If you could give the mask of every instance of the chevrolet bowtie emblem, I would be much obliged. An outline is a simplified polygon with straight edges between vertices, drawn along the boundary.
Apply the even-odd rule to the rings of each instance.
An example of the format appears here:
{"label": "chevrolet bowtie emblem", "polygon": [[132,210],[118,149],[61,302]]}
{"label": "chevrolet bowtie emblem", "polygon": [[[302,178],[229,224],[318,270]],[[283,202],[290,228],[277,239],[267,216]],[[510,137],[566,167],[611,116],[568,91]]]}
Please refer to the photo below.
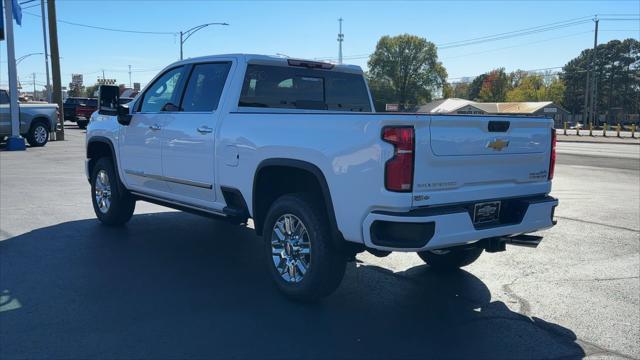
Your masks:
{"label": "chevrolet bowtie emblem", "polygon": [[489,142],[486,147],[492,149],[496,151],[500,151],[505,148],[509,146],[509,141],[507,140],[496,139],[494,140]]}

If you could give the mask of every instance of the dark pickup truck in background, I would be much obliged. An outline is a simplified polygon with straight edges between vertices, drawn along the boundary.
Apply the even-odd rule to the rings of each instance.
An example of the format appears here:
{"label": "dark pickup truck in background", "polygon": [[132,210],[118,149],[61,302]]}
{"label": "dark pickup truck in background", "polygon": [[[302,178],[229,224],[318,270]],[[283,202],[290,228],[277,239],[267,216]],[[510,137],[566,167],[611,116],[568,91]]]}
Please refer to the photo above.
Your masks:
{"label": "dark pickup truck in background", "polygon": [[79,104],[88,100],[88,98],[76,97],[69,97],[64,101],[63,108],[64,120],[76,122],[76,108]]}

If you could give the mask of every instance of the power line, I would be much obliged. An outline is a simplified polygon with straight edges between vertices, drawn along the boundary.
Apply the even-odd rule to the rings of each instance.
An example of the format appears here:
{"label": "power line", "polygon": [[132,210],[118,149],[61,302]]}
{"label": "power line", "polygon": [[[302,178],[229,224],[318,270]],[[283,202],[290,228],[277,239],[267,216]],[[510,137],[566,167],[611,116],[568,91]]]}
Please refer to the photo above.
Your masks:
{"label": "power line", "polygon": [[562,26],[569,24],[571,25],[577,22],[580,23],[585,22],[590,20],[591,16],[584,16],[586,17],[581,17],[552,23],[523,29],[506,32],[480,37],[457,41],[439,44],[438,47],[444,47],[470,42],[482,40],[486,40],[498,37],[507,36],[517,35],[524,32],[543,30],[549,27]]}
{"label": "power line", "polygon": [[24,7],[22,7],[22,10],[30,9],[31,8],[40,6],[40,4],[34,4]]}
{"label": "power line", "polygon": [[[58,19],[57,22],[75,26],[107,31],[127,33],[143,34],[152,35],[176,35],[176,32],[166,32],[148,31],[144,31],[125,29],[112,28],[90,25],[84,24]],[[40,15],[25,11],[26,14],[37,17],[41,17]]]}
{"label": "power line", "polygon": [[439,60],[449,60],[468,56],[473,55],[488,53],[496,51],[504,50],[514,48],[528,46],[534,44],[542,43],[559,39],[571,37],[584,34],[593,33],[593,29],[588,31],[580,32],[569,34],[568,35],[549,38],[543,40],[510,46],[490,49],[488,50],[477,52],[468,53],[454,56],[445,57]]}
{"label": "power line", "polygon": [[[564,28],[589,23],[593,20],[593,16],[586,16],[575,18],[543,25],[506,32],[458,41],[436,44],[437,50],[445,50],[454,48],[481,44],[488,42],[504,40],[516,37],[525,36]],[[367,58],[373,53],[356,55],[346,56],[342,59],[354,60]],[[599,20],[615,21],[616,20],[627,20],[627,18],[614,18],[606,17]],[[317,60],[335,60],[335,57],[318,57]],[[608,14],[605,16],[617,16],[614,14]],[[623,14],[623,16],[629,16],[629,14]]]}

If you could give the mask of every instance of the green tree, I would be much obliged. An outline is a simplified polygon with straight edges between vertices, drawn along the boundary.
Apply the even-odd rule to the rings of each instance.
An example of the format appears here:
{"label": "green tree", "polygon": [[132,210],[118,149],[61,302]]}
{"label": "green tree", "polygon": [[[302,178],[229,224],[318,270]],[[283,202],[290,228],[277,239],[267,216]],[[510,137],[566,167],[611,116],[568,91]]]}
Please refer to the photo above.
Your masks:
{"label": "green tree", "polygon": [[84,86],[81,86],[77,84],[70,83],[69,85],[69,89],[67,93],[69,97],[80,97],[84,96],[85,92],[85,90]]}
{"label": "green tree", "polygon": [[479,100],[480,92],[481,90],[486,77],[487,77],[487,74],[481,74],[473,79],[470,84],[469,87],[467,100]]}
{"label": "green tree", "polygon": [[[540,74],[524,74],[520,73],[516,74],[512,74],[512,84],[517,84],[507,91],[506,96],[506,101],[514,102],[535,101],[551,101],[559,105],[562,103],[565,87],[563,81],[550,75],[544,76]],[[552,80],[546,81],[547,77]]]}
{"label": "green tree", "polygon": [[410,109],[421,103],[431,101],[434,94],[444,86],[447,75],[445,68],[438,59],[436,46],[425,39],[414,35],[405,34],[397,36],[383,36],[378,42],[375,50],[368,62],[369,71],[368,76],[373,96],[376,101],[376,108],[384,107],[384,103],[399,103],[403,109]]}
{"label": "green tree", "polygon": [[464,82],[460,82],[458,83],[446,83],[443,88],[443,98],[453,98],[468,99],[469,97],[470,83]]}
{"label": "green tree", "polygon": [[90,98],[97,97],[97,93],[99,86],[100,85],[93,85],[91,86],[87,86],[85,89],[85,94],[83,94],[87,97],[92,97]]}
{"label": "green tree", "polygon": [[[597,55],[595,61],[595,70],[598,94],[596,104],[596,112],[605,113],[613,108],[621,108],[626,113],[640,113],[640,42],[635,39],[627,39],[622,41],[618,40],[613,40],[597,46]],[[587,71],[590,67],[593,49],[586,49],[581,52],[579,56],[568,62],[563,68],[561,78],[566,86],[563,98],[564,105],[571,113],[579,113],[583,112],[586,85]]]}

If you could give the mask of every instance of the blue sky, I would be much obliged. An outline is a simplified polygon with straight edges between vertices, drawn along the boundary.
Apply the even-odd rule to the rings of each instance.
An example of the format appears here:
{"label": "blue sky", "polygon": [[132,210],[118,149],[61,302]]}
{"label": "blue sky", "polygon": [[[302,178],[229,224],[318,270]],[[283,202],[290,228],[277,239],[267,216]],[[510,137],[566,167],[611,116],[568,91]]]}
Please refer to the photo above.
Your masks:
{"label": "blue sky", "polygon": [[[206,28],[195,34],[185,45],[185,57],[236,52],[271,54],[280,53],[303,58],[337,58],[338,17],[344,18],[344,61],[366,67],[366,55],[372,52],[380,36],[406,33],[418,35],[439,44],[521,29],[596,14],[626,14],[637,17],[640,12],[640,1],[357,1],[127,1],[57,0],[57,15],[60,20],[105,27],[145,31],[176,32],[207,22],[228,22],[231,26]],[[58,23],[63,84],[69,84],[72,73],[84,73],[86,83],[94,83],[104,70],[107,78],[116,78],[119,82],[128,83],[128,65],[132,65],[134,82],[147,83],[161,68],[179,58],[178,37],[173,35],[149,35],[112,32]],[[439,50],[438,54],[452,80],[476,75],[497,67],[504,67],[508,70],[552,68],[563,65],[583,49],[593,45],[593,23],[586,23],[560,29],[504,40],[456,48]],[[40,6],[24,10],[22,27],[16,26],[16,56],[43,51],[42,27],[40,16]],[[600,21],[599,44],[613,39],[640,38],[640,24],[635,21]],[[18,73],[22,82],[31,84],[32,73],[36,73],[38,87],[45,82],[44,60],[42,55],[26,58],[19,66]],[[6,43],[0,42],[0,87],[6,88]],[[24,4],[25,8],[40,1]]]}

